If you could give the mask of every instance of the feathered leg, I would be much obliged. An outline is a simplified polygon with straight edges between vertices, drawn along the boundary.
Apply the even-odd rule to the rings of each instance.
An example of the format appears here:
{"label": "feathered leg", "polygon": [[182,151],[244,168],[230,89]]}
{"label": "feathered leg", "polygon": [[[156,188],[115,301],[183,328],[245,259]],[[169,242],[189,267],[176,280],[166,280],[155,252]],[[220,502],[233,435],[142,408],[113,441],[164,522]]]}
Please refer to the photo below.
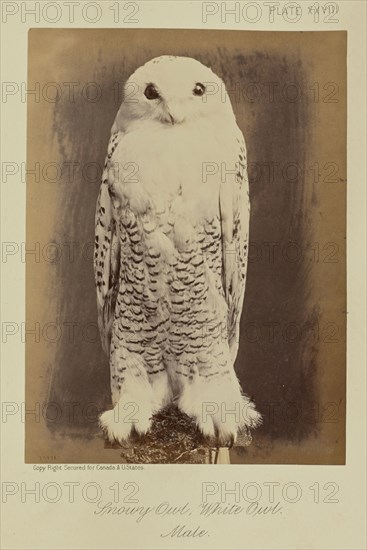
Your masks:
{"label": "feathered leg", "polygon": [[166,405],[169,395],[169,390],[167,373],[164,369],[153,375],[149,375],[147,366],[142,356],[137,354],[128,352],[125,348],[121,347],[111,351],[111,381],[112,399],[114,408],[100,415],[100,424],[110,441],[122,441],[128,439],[133,429],[140,434],[144,434],[150,429],[153,415]]}
{"label": "feathered leg", "polygon": [[208,356],[209,360],[205,363],[197,363],[195,367],[191,367],[190,374],[181,380],[181,394],[178,405],[187,414],[195,418],[198,427],[204,435],[215,440],[219,446],[231,446],[236,440],[239,431],[245,428],[255,428],[261,424],[261,415],[256,411],[255,406],[246,395],[242,393],[238,380],[235,374],[229,354],[229,350],[225,353],[225,345],[218,345],[215,350]]}

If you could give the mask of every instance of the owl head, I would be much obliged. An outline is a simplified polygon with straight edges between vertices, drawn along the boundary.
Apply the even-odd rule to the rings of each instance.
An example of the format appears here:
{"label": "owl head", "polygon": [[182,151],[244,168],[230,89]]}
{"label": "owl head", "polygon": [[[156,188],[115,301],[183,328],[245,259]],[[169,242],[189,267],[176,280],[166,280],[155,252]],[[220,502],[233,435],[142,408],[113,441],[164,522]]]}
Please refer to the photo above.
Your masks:
{"label": "owl head", "polygon": [[167,128],[189,123],[205,117],[218,117],[225,116],[228,121],[228,116],[234,117],[230,101],[226,95],[223,81],[208,68],[195,59],[187,57],[178,57],[165,55],[151,60],[136,70],[127,81],[124,90],[124,99],[116,119],[114,130],[125,130],[129,125],[146,120],[161,124]]}

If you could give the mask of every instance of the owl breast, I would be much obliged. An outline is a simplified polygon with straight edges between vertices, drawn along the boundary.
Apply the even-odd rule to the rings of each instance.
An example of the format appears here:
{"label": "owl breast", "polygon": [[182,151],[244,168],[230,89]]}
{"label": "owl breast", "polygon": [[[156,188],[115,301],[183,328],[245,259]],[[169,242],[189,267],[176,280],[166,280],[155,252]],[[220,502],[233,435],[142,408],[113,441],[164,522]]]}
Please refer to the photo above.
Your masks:
{"label": "owl breast", "polygon": [[[223,182],[233,180],[235,176],[237,158],[235,153],[237,149],[234,137],[233,125],[221,124],[221,131],[209,121],[202,119],[189,123],[185,123],[174,125],[146,122],[132,131],[125,134],[121,140],[112,160],[118,163],[120,172],[119,179],[120,190],[133,188],[134,183],[140,184],[157,205],[182,197],[177,201],[176,210],[180,200],[187,216],[200,218],[207,214],[214,215],[218,210],[219,185]],[[141,192],[136,185],[135,193]]]}

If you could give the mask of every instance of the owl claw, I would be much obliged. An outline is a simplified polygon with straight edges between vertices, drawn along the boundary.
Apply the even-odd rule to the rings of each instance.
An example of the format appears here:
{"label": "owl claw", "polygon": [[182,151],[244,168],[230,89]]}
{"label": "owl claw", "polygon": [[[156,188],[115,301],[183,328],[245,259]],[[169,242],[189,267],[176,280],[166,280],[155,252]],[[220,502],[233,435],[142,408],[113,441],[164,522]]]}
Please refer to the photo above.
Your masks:
{"label": "owl claw", "polygon": [[107,411],[102,414],[99,419],[99,423],[108,440],[113,443],[115,440],[120,444],[128,439],[134,429],[139,435],[143,435],[149,431],[152,423],[152,418],[154,411],[145,403],[139,406],[136,401],[134,401],[125,395],[115,406],[112,410]]}
{"label": "owl claw", "polygon": [[195,414],[197,415],[191,413],[190,416],[192,416],[195,418],[197,426],[200,431],[203,435],[203,436],[209,440],[215,440],[215,428],[212,419],[209,418],[208,420],[204,422],[203,417],[199,414]]}
{"label": "owl claw", "polygon": [[235,441],[235,437],[236,436],[232,435],[230,437],[224,444],[220,445],[218,443],[218,446],[221,446],[228,447],[230,450],[233,446]]}
{"label": "owl claw", "polygon": [[217,424],[217,435],[216,439],[217,447],[223,447],[232,448],[237,439],[238,427],[236,426],[227,427],[221,426],[220,428]]}
{"label": "owl claw", "polygon": [[179,408],[184,412],[195,419],[198,427],[202,433],[214,446],[231,448],[235,444],[240,431],[247,428],[254,428],[261,424],[261,416],[256,410],[254,405],[247,396],[242,395],[238,382],[233,376],[225,379],[215,380],[204,384],[198,380],[184,387],[183,391],[178,403]]}

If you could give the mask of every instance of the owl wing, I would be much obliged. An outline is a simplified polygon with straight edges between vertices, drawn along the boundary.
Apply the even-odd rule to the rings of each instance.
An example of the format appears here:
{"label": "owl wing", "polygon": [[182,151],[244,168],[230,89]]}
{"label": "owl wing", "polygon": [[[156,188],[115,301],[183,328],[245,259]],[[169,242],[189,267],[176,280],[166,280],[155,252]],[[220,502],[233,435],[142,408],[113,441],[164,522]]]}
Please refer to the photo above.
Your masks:
{"label": "owl wing", "polygon": [[228,308],[228,338],[232,361],[236,359],[239,342],[239,324],[242,311],[246,280],[248,252],[248,242],[250,211],[249,190],[247,171],[247,158],[245,142],[241,132],[238,128],[236,164],[236,177],[230,176],[221,184],[219,200],[222,232],[223,278],[223,287]]}
{"label": "owl wing", "polygon": [[113,204],[111,198],[108,182],[108,175],[109,163],[122,135],[122,132],[112,132],[110,139],[102,177],[102,181],[97,201],[95,220],[95,233],[94,266],[95,280],[97,292],[97,301],[98,323],[103,348],[108,355],[110,347],[111,331],[118,289],[120,257],[120,244],[118,238]]}

